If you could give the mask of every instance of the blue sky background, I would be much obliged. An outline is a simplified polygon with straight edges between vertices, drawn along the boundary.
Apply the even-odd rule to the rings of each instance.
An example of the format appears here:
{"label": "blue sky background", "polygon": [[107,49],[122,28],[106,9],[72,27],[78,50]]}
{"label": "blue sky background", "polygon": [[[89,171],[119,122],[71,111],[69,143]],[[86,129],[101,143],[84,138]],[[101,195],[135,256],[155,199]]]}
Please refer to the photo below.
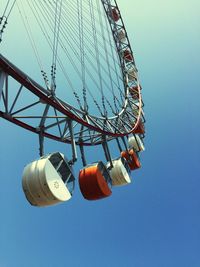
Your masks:
{"label": "blue sky background", "polygon": [[[199,162],[200,140],[199,102],[200,74],[200,20],[199,16],[200,2],[196,0],[180,0],[174,1],[148,0],[118,0],[118,4],[121,9],[133,47],[143,89],[143,96],[145,104],[145,112],[147,121],[146,150],[142,157],[142,168],[132,174],[133,182],[130,186],[113,189],[113,196],[102,201],[90,202],[83,200],[77,186],[73,199],[67,203],[53,207],[40,209],[32,207],[25,200],[21,186],[21,176],[24,165],[38,157],[37,137],[3,120],[0,121],[1,129],[0,177],[1,181],[0,194],[0,267],[61,267],[65,266],[78,267],[200,267],[200,166]],[[47,152],[60,150],[64,152],[65,146],[47,140]]]}

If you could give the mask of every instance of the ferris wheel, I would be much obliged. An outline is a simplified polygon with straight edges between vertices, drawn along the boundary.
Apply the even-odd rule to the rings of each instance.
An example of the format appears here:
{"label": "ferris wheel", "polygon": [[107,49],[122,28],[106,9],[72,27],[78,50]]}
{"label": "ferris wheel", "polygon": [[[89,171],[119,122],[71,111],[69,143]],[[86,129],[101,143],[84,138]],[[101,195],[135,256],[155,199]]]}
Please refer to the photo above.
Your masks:
{"label": "ferris wheel", "polygon": [[[17,0],[3,0],[0,10],[0,117],[38,135],[39,139],[39,151],[40,157],[27,165],[23,171],[22,186],[27,199],[33,206],[48,206],[67,201],[73,196],[76,178],[73,169],[79,157],[83,166],[79,173],[78,182],[83,197],[88,200],[96,200],[111,196],[114,187],[131,184],[131,171],[141,168],[140,153],[144,150],[145,120],[140,85],[133,52],[121,14],[120,9],[115,0],[31,0],[27,1]],[[44,153],[44,141],[46,137],[72,147],[69,160],[69,153],[65,156],[62,152]],[[95,147],[96,151],[102,151],[98,161],[88,162],[88,151],[91,147]],[[118,156],[113,158],[113,150],[117,151]],[[10,34],[12,28],[16,30]]]}

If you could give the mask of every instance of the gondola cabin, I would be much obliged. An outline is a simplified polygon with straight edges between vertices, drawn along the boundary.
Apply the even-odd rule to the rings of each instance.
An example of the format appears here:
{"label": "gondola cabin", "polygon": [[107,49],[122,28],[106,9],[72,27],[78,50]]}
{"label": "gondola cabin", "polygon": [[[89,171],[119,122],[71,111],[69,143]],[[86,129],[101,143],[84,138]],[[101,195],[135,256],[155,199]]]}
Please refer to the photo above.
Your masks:
{"label": "gondola cabin", "polygon": [[126,41],[127,40],[125,31],[122,29],[118,31],[117,32],[117,38],[119,42],[125,43]]}
{"label": "gondola cabin", "polygon": [[127,70],[128,77],[128,81],[131,82],[135,81],[137,78],[137,71],[133,68],[129,68],[131,69]]}
{"label": "gondola cabin", "polygon": [[129,93],[132,97],[133,99],[137,100],[139,97],[139,90],[138,86],[134,87],[130,87],[129,89]]}
{"label": "gondola cabin", "polygon": [[80,190],[84,198],[88,200],[96,200],[108,197],[112,194],[111,188],[111,184],[112,184],[110,175],[105,165],[101,161],[87,166],[79,172],[79,182]]}
{"label": "gondola cabin", "polygon": [[126,159],[131,170],[134,170],[140,168],[141,166],[139,159],[138,159],[137,155],[133,149],[131,149],[127,151],[122,151],[121,153],[121,157],[125,158]]}
{"label": "gondola cabin", "polygon": [[71,198],[74,188],[74,182],[75,180],[72,169],[64,155],[58,152],[47,155],[31,163],[26,166],[23,173],[22,184],[25,195],[27,199],[32,205],[37,206],[47,206],[56,204],[67,201]]}
{"label": "gondola cabin", "polygon": [[120,17],[119,12],[117,8],[112,8],[110,11],[110,16],[113,21],[116,22],[118,21]]}
{"label": "gondola cabin", "polygon": [[136,134],[133,136],[129,137],[128,141],[129,149],[134,149],[134,151],[139,152],[141,152],[145,150],[145,148],[143,143],[140,137],[138,137],[140,136]]}
{"label": "gondola cabin", "polygon": [[129,93],[132,97],[133,99],[137,100],[139,97],[140,92],[141,88],[141,87],[139,84],[138,86],[134,86],[129,88]]}
{"label": "gondola cabin", "polygon": [[130,51],[130,50],[127,49],[122,52],[123,59],[124,57],[125,62],[129,62],[133,61],[133,57]]}
{"label": "gondola cabin", "polygon": [[131,183],[130,170],[130,168],[126,159],[124,158],[120,158],[112,161],[113,167],[110,169],[109,170],[110,165],[110,163],[108,163],[107,168],[108,166],[109,171],[112,181],[112,185],[115,186],[119,186],[126,185],[130,183]]}
{"label": "gondola cabin", "polygon": [[140,119],[136,127],[133,131],[134,134],[145,134],[145,128],[144,124],[141,119]]}

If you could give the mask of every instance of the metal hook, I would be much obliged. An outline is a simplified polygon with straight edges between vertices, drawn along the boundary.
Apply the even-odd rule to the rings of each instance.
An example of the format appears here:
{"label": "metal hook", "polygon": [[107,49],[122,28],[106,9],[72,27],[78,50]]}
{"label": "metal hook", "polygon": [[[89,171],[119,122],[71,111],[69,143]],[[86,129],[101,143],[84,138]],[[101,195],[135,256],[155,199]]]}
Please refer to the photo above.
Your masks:
{"label": "metal hook", "polygon": [[72,160],[69,161],[69,164],[72,165],[77,161],[77,153],[75,140],[74,136],[73,127],[72,121],[71,119],[67,119],[69,129],[71,140],[72,156]]}
{"label": "metal hook", "polygon": [[114,168],[113,167],[112,159],[111,156],[107,141],[106,137],[104,134],[102,137],[102,142],[103,140],[102,144],[104,151],[106,159],[106,160],[110,162],[109,170],[110,169]]}
{"label": "metal hook", "polygon": [[79,145],[81,156],[83,167],[87,166],[86,158],[85,157],[84,146],[81,144],[79,144]]}
{"label": "metal hook", "polygon": [[39,135],[39,153],[40,157],[43,157],[44,155],[44,137],[42,133],[43,133],[40,128]]}

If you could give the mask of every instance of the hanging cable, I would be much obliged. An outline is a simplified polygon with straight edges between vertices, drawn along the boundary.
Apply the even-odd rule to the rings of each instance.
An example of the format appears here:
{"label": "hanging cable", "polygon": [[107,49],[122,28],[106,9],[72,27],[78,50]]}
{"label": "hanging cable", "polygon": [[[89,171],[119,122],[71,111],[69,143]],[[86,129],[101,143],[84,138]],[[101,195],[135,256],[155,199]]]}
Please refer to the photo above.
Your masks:
{"label": "hanging cable", "polygon": [[107,112],[105,104],[105,98],[102,83],[102,79],[100,63],[99,55],[99,51],[97,39],[96,28],[94,12],[93,1],[91,0],[89,1],[90,5],[90,10],[91,20],[93,32],[94,44],[95,48],[96,58],[98,70],[99,79],[101,92],[101,99],[104,112],[103,116],[107,117]]}
{"label": "hanging cable", "polygon": [[[73,30],[68,36],[72,37],[69,39],[65,33],[62,29],[62,26],[61,28],[63,37],[64,37],[67,42],[69,42],[69,45],[73,51],[74,49],[74,44],[76,47],[77,43],[78,42],[73,42],[72,44],[71,40],[75,39],[73,37],[73,34],[75,38],[80,35],[76,35],[76,32],[73,28]],[[67,21],[71,20],[70,19],[70,14],[69,9],[65,14],[63,10],[63,14],[64,20],[63,18],[64,22],[67,16]],[[64,29],[70,29],[70,28],[67,23],[65,26],[65,28],[63,24],[63,27]],[[91,79],[96,83],[96,82],[93,77],[93,75],[90,75]],[[94,68],[93,64],[95,64],[91,61],[90,60],[90,65],[92,65],[94,70]],[[75,51],[74,50],[74,55],[76,56],[79,54]],[[105,97],[107,103],[108,102],[109,104],[107,105],[111,106],[111,105]],[[114,109],[111,109],[113,112],[115,115],[115,111],[112,110]],[[73,25],[76,23],[74,21]],[[88,60],[87,54],[86,57]],[[85,70],[88,72],[88,69]],[[103,77],[102,80],[103,81],[104,81]],[[49,0],[48,2],[50,3]],[[52,6],[52,1],[51,4]],[[69,6],[68,4],[67,7]],[[63,7],[65,7],[64,5]],[[77,20],[73,20],[75,21]],[[78,32],[77,34],[79,34]],[[99,86],[98,84],[97,86]],[[71,59],[70,60],[71,62]],[[109,87],[108,88],[109,90]]]}
{"label": "hanging cable", "polygon": [[[111,111],[115,116],[120,112],[123,102],[118,99],[122,91],[123,85],[123,80],[119,72],[120,68],[116,59],[116,54],[114,60],[114,41],[111,41],[112,32],[107,30],[109,24],[103,9],[97,1],[93,2],[84,0],[79,0],[75,1],[69,0],[67,3],[61,0],[57,1],[47,0],[40,0],[36,1],[26,1],[32,11],[44,37],[49,45],[52,54],[51,77],[51,88],[56,88],[56,65],[59,65],[60,69],[63,74],[68,85],[67,88],[71,89],[75,97],[80,108],[87,113],[88,109],[92,110],[92,106],[86,103],[93,102],[96,108],[95,112],[103,117],[107,118]],[[28,35],[39,65],[43,72],[42,63],[34,39],[29,24],[25,18],[23,23],[26,24]],[[82,88],[83,104],[80,100],[81,95],[80,91]],[[47,81],[47,76],[44,71],[43,75]],[[70,68],[73,72],[73,76],[70,74]],[[87,14],[91,14],[90,18]]]}
{"label": "hanging cable", "polygon": [[23,5],[21,1],[19,1],[22,8],[20,10],[20,7],[18,3],[17,2],[17,7],[19,12],[25,29],[27,33],[28,38],[34,53],[39,67],[43,77],[45,83],[47,88],[49,88],[48,80],[46,75],[46,71],[45,73],[42,62],[37,49],[36,43],[33,36],[29,21],[25,11]]}
{"label": "hanging cable", "polygon": [[99,18],[101,31],[103,39],[105,53],[106,55],[106,60],[109,76],[110,80],[111,88],[113,99],[114,104],[115,108],[115,114],[118,114],[119,111],[117,107],[116,98],[114,91],[111,72],[110,65],[110,63],[108,55],[108,50],[107,45],[105,39],[106,41],[105,34],[103,24],[102,15],[100,9],[99,0],[96,0],[97,5],[97,9]]}
{"label": "hanging cable", "polygon": [[[49,9],[46,9],[45,11],[45,4],[43,7],[43,2],[47,4],[47,3],[45,0],[39,4],[37,1],[33,1],[32,8],[33,13],[40,28],[50,48],[53,54],[53,45],[52,40],[49,35],[49,29],[47,29],[47,26],[51,29],[53,29],[53,23],[52,25],[49,23],[53,21],[46,18],[51,16],[50,12],[49,14]],[[81,105],[79,97],[73,86],[73,85],[69,77],[69,76],[65,70],[65,69],[59,56],[57,56],[58,63],[60,67],[69,86],[69,87],[72,91],[72,92],[76,99],[79,106],[80,107]],[[45,25],[43,21],[42,22],[42,18],[46,20],[47,25]],[[39,11],[42,11],[41,15],[40,17]]]}
{"label": "hanging cable", "polygon": [[54,32],[53,49],[52,59],[51,74],[51,88],[52,92],[55,92],[56,86],[56,80],[55,82],[56,76],[56,68],[57,56],[58,50],[59,36],[60,28],[62,5],[62,0],[60,1],[56,1],[55,15],[54,20]]}
{"label": "hanging cable", "polygon": [[81,62],[82,80],[82,91],[84,103],[84,107],[83,109],[86,113],[88,110],[87,98],[86,93],[86,85],[85,68],[85,56],[84,39],[84,33],[83,35],[84,28],[83,13],[83,9],[82,0],[81,1],[77,0],[77,4],[78,26],[79,33],[80,45],[80,54]]}

